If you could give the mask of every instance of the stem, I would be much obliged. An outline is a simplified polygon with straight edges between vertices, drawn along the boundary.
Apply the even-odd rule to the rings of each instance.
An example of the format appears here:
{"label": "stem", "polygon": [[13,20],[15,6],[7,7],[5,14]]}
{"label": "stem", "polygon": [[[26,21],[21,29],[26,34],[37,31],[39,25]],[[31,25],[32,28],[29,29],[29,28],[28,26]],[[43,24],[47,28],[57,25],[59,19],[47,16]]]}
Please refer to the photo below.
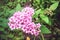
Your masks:
{"label": "stem", "polygon": [[35,40],[35,36],[34,39]]}
{"label": "stem", "polygon": [[42,40],[44,40],[44,37],[42,33],[40,33],[42,38]]}

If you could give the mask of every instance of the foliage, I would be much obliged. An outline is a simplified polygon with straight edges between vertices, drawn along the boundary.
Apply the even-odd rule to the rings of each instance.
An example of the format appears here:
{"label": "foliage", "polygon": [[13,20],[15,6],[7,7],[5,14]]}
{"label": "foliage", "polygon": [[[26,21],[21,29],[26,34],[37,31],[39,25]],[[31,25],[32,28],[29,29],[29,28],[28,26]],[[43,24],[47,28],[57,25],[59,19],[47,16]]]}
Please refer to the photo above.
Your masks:
{"label": "foliage", "polygon": [[41,30],[41,32],[44,34],[48,34],[52,32],[48,29],[48,27],[47,29],[45,25],[42,25]]}
{"label": "foliage", "polygon": [[[24,39],[24,36],[23,33],[20,31],[19,30],[14,30],[14,31],[12,31],[9,29],[9,27],[8,27],[8,19],[14,12],[16,12],[16,11],[21,11],[22,8],[24,7],[25,3],[30,2],[26,0],[23,0],[21,1],[21,0],[7,0],[6,2],[5,0],[0,1],[1,3],[0,3],[0,33],[1,35],[0,35],[0,38],[1,40],[23,40]],[[32,1],[31,6],[35,9],[35,13],[33,17],[33,19],[36,19],[34,22],[38,23],[37,22],[40,22],[43,25],[41,26],[41,31],[43,34],[49,34],[52,33],[48,28],[48,27],[52,26],[53,23],[52,21],[54,21],[52,20],[53,19],[52,17],[56,14],[55,10],[57,9],[57,7],[59,6],[59,0],[33,0],[33,1],[31,0]],[[49,26],[47,26],[48,24]],[[3,4],[5,4],[3,5]],[[39,18],[37,19],[37,18]],[[23,7],[22,6],[23,6]],[[47,27],[46,26],[47,26]]]}

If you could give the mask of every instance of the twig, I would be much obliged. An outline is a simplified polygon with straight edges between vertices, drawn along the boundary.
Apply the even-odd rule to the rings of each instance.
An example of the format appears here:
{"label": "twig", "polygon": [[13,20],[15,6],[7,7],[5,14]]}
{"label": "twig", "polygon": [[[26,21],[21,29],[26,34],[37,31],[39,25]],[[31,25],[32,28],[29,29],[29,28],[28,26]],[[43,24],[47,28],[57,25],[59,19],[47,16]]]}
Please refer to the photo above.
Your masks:
{"label": "twig", "polygon": [[44,40],[44,37],[42,33],[40,33],[42,38],[42,40]]}

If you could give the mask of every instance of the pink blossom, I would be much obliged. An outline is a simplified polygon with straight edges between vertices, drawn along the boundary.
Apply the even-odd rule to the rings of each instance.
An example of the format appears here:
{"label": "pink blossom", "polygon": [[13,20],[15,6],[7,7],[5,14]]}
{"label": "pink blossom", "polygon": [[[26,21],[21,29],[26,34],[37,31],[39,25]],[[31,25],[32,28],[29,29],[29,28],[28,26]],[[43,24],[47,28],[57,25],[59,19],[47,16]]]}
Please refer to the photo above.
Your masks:
{"label": "pink blossom", "polygon": [[32,16],[33,16],[34,12],[34,9],[30,7],[26,7],[21,11],[24,12],[29,15]]}
{"label": "pink blossom", "polygon": [[41,26],[40,23],[36,24],[33,22],[32,21],[32,17],[34,13],[34,9],[30,7],[25,7],[22,11],[22,12],[19,11],[14,13],[12,17],[9,18],[9,23],[8,24],[11,29],[12,30],[17,29],[21,29],[23,32],[28,33],[32,35],[38,36],[39,34],[40,31],[41,33],[40,26]]}

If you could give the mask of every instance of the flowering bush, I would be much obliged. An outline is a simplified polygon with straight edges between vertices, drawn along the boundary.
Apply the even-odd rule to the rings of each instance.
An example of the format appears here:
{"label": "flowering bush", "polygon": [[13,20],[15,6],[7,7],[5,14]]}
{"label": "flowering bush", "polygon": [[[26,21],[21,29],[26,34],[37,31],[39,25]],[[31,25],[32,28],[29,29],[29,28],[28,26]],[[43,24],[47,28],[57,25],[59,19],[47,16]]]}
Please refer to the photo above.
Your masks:
{"label": "flowering bush", "polygon": [[9,23],[8,24],[11,29],[12,30],[16,29],[20,29],[24,32],[32,35],[38,36],[39,34],[39,32],[41,32],[40,28],[41,24],[40,23],[36,24],[33,22],[32,21],[32,17],[34,13],[34,9],[29,7],[25,7],[22,11],[22,12],[19,11],[14,13],[12,17],[9,18]]}
{"label": "flowering bush", "polygon": [[[60,26],[59,28],[60,20],[59,22],[60,18],[59,20],[60,16],[59,18],[60,12],[59,14],[60,10],[59,12],[60,8],[59,10],[60,6],[60,1],[58,0],[28,0],[30,1],[24,0],[5,0],[7,1],[3,0],[0,0],[0,10],[1,8],[0,13],[0,40],[25,40],[26,37],[26,40],[30,40],[28,39],[35,40],[44,40],[45,37],[45,40],[60,40],[59,34],[60,36],[59,31],[59,30]],[[9,17],[9,21],[8,19]],[[9,28],[10,26],[10,30]],[[24,7],[26,8],[23,8]],[[32,7],[34,8],[31,8]]]}

